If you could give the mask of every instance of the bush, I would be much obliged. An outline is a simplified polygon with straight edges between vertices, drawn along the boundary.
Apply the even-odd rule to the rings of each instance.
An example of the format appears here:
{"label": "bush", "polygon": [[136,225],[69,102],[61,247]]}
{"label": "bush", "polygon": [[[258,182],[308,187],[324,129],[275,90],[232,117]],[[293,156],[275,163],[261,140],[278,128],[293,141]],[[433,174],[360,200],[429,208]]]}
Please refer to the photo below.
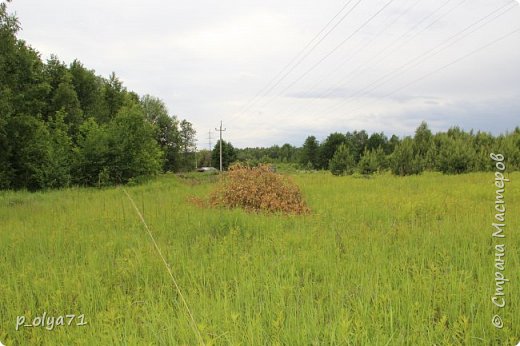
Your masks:
{"label": "bush", "polygon": [[303,199],[299,188],[288,178],[276,173],[272,172],[270,166],[266,165],[262,165],[252,168],[238,164],[230,167],[228,172],[221,182],[220,186],[210,195],[210,205],[231,208],[241,207],[249,211],[256,211],[279,212],[290,214],[305,214],[310,211]]}

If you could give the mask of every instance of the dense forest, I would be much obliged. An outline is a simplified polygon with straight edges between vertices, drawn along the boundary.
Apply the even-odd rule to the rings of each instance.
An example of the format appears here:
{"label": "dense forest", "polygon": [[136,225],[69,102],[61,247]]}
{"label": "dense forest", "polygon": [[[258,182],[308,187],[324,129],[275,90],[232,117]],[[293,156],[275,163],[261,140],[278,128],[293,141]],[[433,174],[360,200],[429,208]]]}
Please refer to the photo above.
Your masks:
{"label": "dense forest", "polygon": [[[24,189],[33,190],[72,186],[103,186],[125,183],[162,172],[193,170],[197,165],[219,167],[219,141],[212,150],[196,151],[195,130],[190,122],[170,115],[164,103],[158,98],[148,95],[141,96],[127,89],[113,72],[108,78],[101,77],[77,60],[68,65],[52,55],[47,61],[42,61],[40,54],[17,36],[20,26],[16,17],[8,13],[6,3],[0,3],[0,189]],[[434,134],[423,121],[417,129],[414,136],[400,138],[394,134],[389,138],[383,133],[368,134],[365,130],[345,133],[333,133],[319,142],[315,136],[308,136],[301,148],[288,144],[266,148],[234,148],[231,143],[223,141],[223,165],[224,169],[237,160],[252,165],[260,163],[288,163],[301,169],[314,170],[329,170],[336,175],[359,173],[365,175],[380,171],[391,171],[397,175],[420,174],[424,169],[453,174],[492,169],[491,152],[504,154],[509,170],[520,170],[520,129],[498,136],[485,132],[466,132],[457,127]]]}
{"label": "dense forest", "polygon": [[0,189],[28,189],[57,188],[72,185],[87,186],[126,183],[138,177],[151,175],[164,171],[190,169],[194,167],[195,131],[190,122],[169,115],[165,105],[160,99],[148,95],[140,96],[126,89],[113,72],[107,79],[97,75],[77,60],[67,65],[54,56],[44,62],[37,51],[16,36],[21,27],[16,17],[8,13],[6,3],[0,3]]}
{"label": "dense forest", "polygon": [[252,163],[291,163],[303,169],[320,170],[329,170],[336,175],[343,175],[356,173],[367,174],[389,170],[398,175],[418,174],[425,170],[442,172],[448,174],[457,174],[476,171],[485,171],[493,169],[493,162],[489,156],[492,152],[504,154],[508,170],[520,170],[520,131],[518,127],[512,132],[496,136],[486,132],[466,132],[456,126],[445,132],[432,133],[425,121],[416,128],[415,135],[401,138],[393,134],[389,139],[384,133],[374,133],[370,135],[364,130],[345,133],[333,133],[320,142],[313,136],[309,136],[300,148],[287,144],[265,148],[254,148],[238,149],[236,154],[237,160]]}

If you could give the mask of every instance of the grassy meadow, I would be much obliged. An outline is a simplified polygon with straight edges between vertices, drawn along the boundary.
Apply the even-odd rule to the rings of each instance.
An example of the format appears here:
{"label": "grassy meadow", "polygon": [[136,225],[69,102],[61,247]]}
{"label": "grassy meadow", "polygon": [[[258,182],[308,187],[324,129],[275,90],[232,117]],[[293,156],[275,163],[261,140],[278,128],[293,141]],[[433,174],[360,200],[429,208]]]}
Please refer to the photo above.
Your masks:
{"label": "grassy meadow", "polygon": [[[498,241],[491,237],[495,197],[492,172],[452,176],[431,173],[403,178],[384,174],[368,179],[360,177],[337,177],[324,173],[291,173],[292,177],[302,190],[312,214],[300,216],[252,214],[239,210],[203,209],[189,202],[190,196],[205,197],[214,189],[214,178],[203,175],[165,175],[141,185],[126,188],[141,211],[172,271],[191,311],[206,345],[515,345],[520,339],[519,253],[520,201],[520,173],[509,174],[512,182],[506,186],[506,275],[511,281],[505,285],[506,306],[500,310],[490,302],[495,289],[494,246]],[[166,268],[122,188],[92,189],[74,188],[40,193],[0,192],[0,341],[7,345],[195,345],[200,343]],[[45,312],[48,316],[83,315],[86,325],[55,326],[52,330],[41,327],[16,327],[18,315],[26,316],[28,323]],[[504,328],[496,329],[490,322],[496,312],[504,319]]]}

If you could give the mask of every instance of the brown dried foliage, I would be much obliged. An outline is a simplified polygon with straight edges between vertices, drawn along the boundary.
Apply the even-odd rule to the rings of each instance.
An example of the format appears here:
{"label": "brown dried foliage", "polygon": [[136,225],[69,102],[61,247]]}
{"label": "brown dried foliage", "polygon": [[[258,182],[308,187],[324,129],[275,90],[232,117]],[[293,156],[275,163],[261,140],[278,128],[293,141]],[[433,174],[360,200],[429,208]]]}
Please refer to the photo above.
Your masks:
{"label": "brown dried foliage", "polygon": [[305,214],[310,212],[305,202],[297,185],[289,178],[271,171],[271,167],[267,165],[261,165],[257,167],[249,167],[238,164],[230,167],[228,172],[217,189],[210,196],[209,205],[232,208],[240,207],[250,211],[258,212],[256,211],[278,212],[289,214]]}

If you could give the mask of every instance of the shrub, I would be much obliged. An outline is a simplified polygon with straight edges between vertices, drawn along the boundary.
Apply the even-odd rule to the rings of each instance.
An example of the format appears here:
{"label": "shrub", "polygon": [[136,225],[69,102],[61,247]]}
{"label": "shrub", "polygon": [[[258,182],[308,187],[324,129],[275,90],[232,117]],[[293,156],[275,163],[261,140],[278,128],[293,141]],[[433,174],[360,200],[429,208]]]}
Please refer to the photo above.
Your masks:
{"label": "shrub", "polygon": [[249,167],[237,164],[230,167],[228,172],[217,189],[210,195],[210,205],[231,208],[241,207],[249,211],[256,211],[279,212],[290,214],[304,214],[310,211],[303,199],[299,188],[287,177],[272,172],[270,166],[266,165],[262,165],[255,167]]}

